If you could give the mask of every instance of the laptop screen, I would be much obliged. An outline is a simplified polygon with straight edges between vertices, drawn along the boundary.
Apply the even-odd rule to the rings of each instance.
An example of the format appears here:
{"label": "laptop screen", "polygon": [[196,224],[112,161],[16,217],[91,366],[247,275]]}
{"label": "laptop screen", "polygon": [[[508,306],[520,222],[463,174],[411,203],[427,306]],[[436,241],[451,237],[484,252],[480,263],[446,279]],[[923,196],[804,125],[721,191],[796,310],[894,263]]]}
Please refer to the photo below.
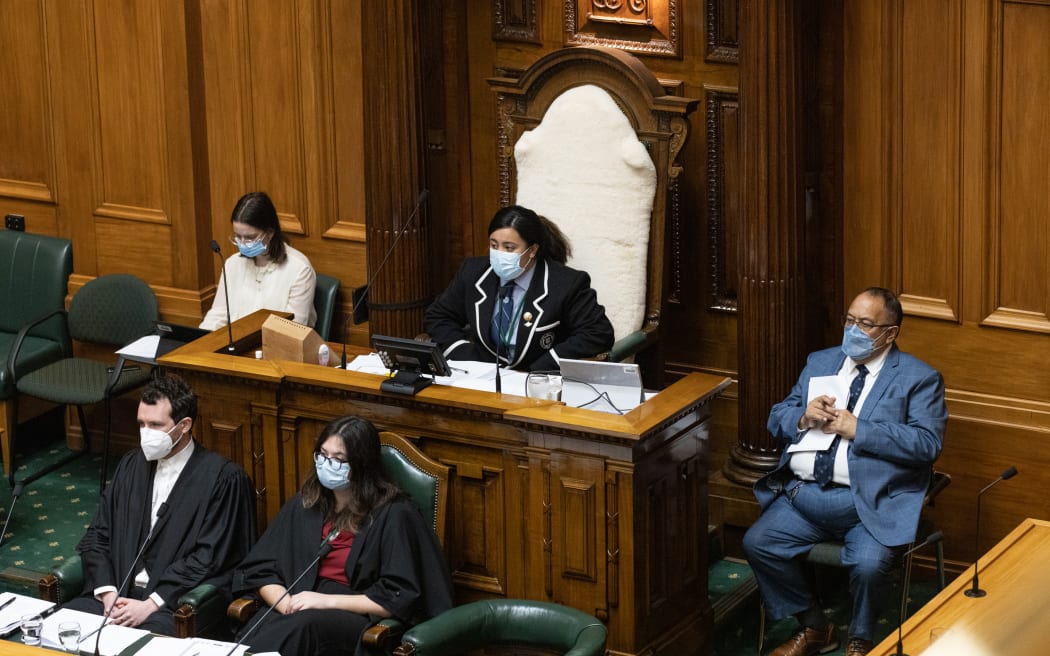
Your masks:
{"label": "laptop screen", "polygon": [[586,360],[560,359],[560,366],[563,382],[562,401],[571,406],[615,413],[625,413],[640,404],[644,399],[640,370],[637,364]]}

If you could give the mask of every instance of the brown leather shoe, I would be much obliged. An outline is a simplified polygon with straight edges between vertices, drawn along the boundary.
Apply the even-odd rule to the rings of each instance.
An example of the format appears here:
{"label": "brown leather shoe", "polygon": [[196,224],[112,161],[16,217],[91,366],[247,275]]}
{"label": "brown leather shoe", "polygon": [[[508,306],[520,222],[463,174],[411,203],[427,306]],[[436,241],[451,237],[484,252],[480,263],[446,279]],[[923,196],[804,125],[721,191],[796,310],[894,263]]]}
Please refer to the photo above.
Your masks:
{"label": "brown leather shoe", "polygon": [[874,645],[873,641],[863,639],[854,637],[849,639],[846,651],[846,656],[865,656],[873,649]]}
{"label": "brown leather shoe", "polygon": [[769,656],[812,656],[831,652],[837,649],[839,645],[835,633],[835,626],[830,622],[824,630],[817,630],[805,627],[797,633],[793,637],[769,654]]}

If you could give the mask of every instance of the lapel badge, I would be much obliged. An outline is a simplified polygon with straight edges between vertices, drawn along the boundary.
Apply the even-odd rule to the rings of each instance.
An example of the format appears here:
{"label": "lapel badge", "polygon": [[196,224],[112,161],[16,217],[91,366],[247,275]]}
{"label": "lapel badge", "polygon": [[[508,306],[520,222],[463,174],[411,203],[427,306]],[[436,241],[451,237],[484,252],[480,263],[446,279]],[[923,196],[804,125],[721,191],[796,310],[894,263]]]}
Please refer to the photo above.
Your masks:
{"label": "lapel badge", "polygon": [[525,327],[530,327],[532,324],[533,316],[531,312],[525,312],[522,316],[524,323]]}

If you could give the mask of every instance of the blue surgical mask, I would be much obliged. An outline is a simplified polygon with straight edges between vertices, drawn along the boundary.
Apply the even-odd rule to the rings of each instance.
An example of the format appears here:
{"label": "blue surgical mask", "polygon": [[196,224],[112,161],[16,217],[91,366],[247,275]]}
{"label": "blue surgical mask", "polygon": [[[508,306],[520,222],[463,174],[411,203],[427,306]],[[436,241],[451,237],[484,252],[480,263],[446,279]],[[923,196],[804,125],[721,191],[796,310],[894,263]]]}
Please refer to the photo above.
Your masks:
{"label": "blue surgical mask", "polygon": [[238,241],[237,244],[238,249],[241,255],[246,257],[253,258],[264,253],[267,247],[262,238],[250,243],[244,244]]}
{"label": "blue surgical mask", "polygon": [[344,489],[350,485],[349,477],[350,471],[350,467],[349,463],[341,463],[326,457],[319,453],[314,454],[315,464],[315,468],[318,479],[322,486],[332,491]]}
{"label": "blue surgical mask", "polygon": [[[870,357],[875,351],[875,340],[866,334],[856,323],[844,329],[841,348],[842,352],[849,357],[855,360],[864,360]],[[879,336],[885,333],[885,329]]]}
{"label": "blue surgical mask", "polygon": [[517,279],[523,272],[525,268],[520,264],[521,256],[525,253],[508,252],[490,248],[490,264],[493,270],[503,283]]}

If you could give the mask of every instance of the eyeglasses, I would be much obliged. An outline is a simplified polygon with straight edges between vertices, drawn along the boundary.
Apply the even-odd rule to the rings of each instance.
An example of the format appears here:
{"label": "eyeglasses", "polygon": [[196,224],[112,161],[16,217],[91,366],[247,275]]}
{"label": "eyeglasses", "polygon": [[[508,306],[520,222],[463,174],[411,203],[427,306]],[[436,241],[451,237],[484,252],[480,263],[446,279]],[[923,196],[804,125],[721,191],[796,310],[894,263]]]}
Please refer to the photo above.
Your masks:
{"label": "eyeglasses", "polygon": [[348,463],[339,459],[328,457],[319,452],[315,452],[314,455],[315,465],[319,466],[326,465],[337,468]]}
{"label": "eyeglasses", "polygon": [[236,246],[250,246],[257,242],[261,241],[263,239],[263,235],[257,235],[250,237],[243,237],[236,235],[231,235],[229,238],[230,243]]}
{"label": "eyeglasses", "polygon": [[842,317],[843,324],[844,328],[848,328],[853,325],[858,325],[863,330],[867,331],[879,327],[891,327],[896,324],[877,324],[867,319],[857,319],[847,314]]}

